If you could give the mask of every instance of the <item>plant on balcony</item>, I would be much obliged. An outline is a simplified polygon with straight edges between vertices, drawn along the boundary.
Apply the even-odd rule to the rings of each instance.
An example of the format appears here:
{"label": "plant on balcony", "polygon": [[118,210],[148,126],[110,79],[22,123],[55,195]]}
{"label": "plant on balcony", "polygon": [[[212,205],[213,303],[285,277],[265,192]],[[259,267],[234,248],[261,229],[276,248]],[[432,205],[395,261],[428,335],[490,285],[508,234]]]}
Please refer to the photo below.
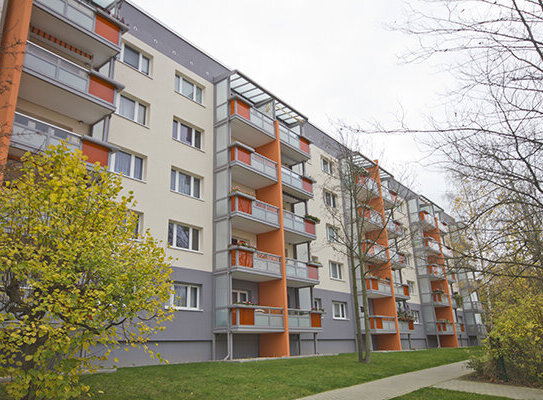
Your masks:
{"label": "plant on balcony", "polygon": [[312,306],[311,311],[316,312],[324,313],[324,309],[323,308],[313,307]]}
{"label": "plant on balcony", "polygon": [[402,310],[397,312],[399,321],[414,321],[415,319],[414,313],[411,312],[407,310]]}
{"label": "plant on balcony", "polygon": [[436,320],[436,323],[440,323],[447,324],[453,323],[452,322],[446,319],[440,319]]}
{"label": "plant on balcony", "polygon": [[256,250],[257,248],[257,247],[246,241],[242,240],[238,240],[236,244],[238,246],[247,248],[252,250]]}
{"label": "plant on balcony", "polygon": [[453,296],[454,300],[455,300],[458,307],[462,307],[463,305],[463,297],[458,293],[454,293]]}
{"label": "plant on balcony", "polygon": [[312,221],[317,224],[320,223],[320,219],[318,217],[308,214],[307,213],[304,217],[305,221],[306,220]]}
{"label": "plant on balcony", "polygon": [[248,196],[254,197],[253,195],[244,191],[238,187],[232,187],[229,192],[229,195],[238,194],[236,193],[244,194]]}
{"label": "plant on balcony", "polygon": [[257,303],[254,299],[252,300],[237,302],[232,303],[235,305],[247,305],[256,306],[258,305],[258,301]]}
{"label": "plant on balcony", "polygon": [[443,289],[433,289],[432,292],[434,294],[442,294],[440,295],[444,294],[444,293]]}

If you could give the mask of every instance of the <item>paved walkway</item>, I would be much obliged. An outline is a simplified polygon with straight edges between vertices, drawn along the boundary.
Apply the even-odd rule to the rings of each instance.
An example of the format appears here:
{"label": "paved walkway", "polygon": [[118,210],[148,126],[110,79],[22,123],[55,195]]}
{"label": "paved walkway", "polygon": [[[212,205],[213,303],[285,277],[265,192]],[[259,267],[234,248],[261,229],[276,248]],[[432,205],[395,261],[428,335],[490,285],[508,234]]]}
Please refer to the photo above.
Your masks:
{"label": "paved walkway", "polygon": [[543,390],[523,387],[499,384],[493,384],[466,380],[454,379],[434,385],[434,387],[439,388],[459,391],[505,397],[513,399],[526,400],[539,400],[543,399]]}
{"label": "paved walkway", "polygon": [[430,386],[469,374],[471,371],[465,367],[465,361],[455,363],[393,376],[349,387],[329,391],[310,396],[304,398],[304,400],[384,400],[389,399],[409,393],[424,387]]}

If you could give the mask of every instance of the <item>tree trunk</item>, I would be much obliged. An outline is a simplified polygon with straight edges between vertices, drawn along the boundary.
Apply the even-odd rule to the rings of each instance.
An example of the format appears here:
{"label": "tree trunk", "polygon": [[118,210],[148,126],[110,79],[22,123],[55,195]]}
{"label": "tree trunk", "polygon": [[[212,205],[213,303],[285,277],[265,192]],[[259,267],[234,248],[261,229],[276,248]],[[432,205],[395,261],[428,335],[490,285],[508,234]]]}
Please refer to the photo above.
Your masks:
{"label": "tree trunk", "polygon": [[351,274],[353,298],[354,314],[356,330],[356,334],[358,357],[358,362],[365,362],[365,358],[367,355],[367,346],[366,349],[366,356],[364,354],[362,347],[362,332],[360,318],[360,308],[358,299],[358,295],[357,282],[355,261],[354,252],[351,251],[350,257],[351,259]]}

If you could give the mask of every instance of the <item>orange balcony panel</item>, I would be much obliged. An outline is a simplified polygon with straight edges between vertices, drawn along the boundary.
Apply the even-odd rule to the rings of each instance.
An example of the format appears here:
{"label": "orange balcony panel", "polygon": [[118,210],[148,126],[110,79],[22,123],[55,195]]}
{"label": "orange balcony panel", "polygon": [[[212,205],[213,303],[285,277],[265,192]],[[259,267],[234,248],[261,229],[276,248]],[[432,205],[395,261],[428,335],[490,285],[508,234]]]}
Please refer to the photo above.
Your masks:
{"label": "orange balcony panel", "polygon": [[309,142],[305,139],[301,137],[300,138],[300,149],[305,152],[308,153],[310,152],[309,147]]}
{"label": "orange balcony panel", "polygon": [[104,81],[99,78],[94,76],[90,76],[89,87],[89,93],[106,101],[112,104],[114,103],[115,90],[114,86]]}
{"label": "orange balcony panel", "polygon": [[96,15],[95,26],[95,33],[106,39],[114,44],[119,45],[120,31],[119,27],[114,24],[106,19],[99,15]]}
{"label": "orange balcony panel", "polygon": [[236,310],[239,310],[239,325],[253,325],[255,324],[254,317],[254,309],[247,308],[243,308],[235,309],[237,308],[232,308],[232,325],[238,325],[236,319]]}
{"label": "orange balcony panel", "polygon": [[109,157],[109,150],[105,147],[98,144],[83,140],[82,146],[82,150],[83,154],[87,157],[87,161],[90,163],[94,163],[98,162],[102,166],[107,166]]}
{"label": "orange balcony panel", "polygon": [[[252,165],[251,162],[251,153],[249,150],[239,147],[235,147],[231,148],[231,161],[236,161],[236,160],[244,163],[248,165]],[[236,157],[237,154],[237,159]]]}
{"label": "orange balcony panel", "polygon": [[231,198],[236,201],[231,201],[231,210],[234,211],[239,211],[248,214],[252,214],[252,200],[246,198],[241,196],[236,196]]}
{"label": "orange balcony panel", "polygon": [[315,235],[315,223],[312,221],[305,220],[305,231],[310,234]]}
{"label": "orange balcony panel", "polygon": [[240,101],[241,100],[232,100],[231,103],[231,115],[232,115],[236,114],[236,105],[237,103],[237,115],[238,115],[250,121],[250,106],[245,103]]}
{"label": "orange balcony panel", "polygon": [[403,286],[403,291],[405,296],[410,296],[409,287],[410,286]]}
{"label": "orange balcony panel", "polygon": [[410,320],[408,322],[409,330],[413,330],[415,329],[414,326],[414,321]]}
{"label": "orange balcony panel", "polygon": [[311,327],[314,328],[321,328],[322,326],[321,314],[319,313],[311,313]]}
{"label": "orange balcony panel", "polygon": [[319,268],[314,266],[308,265],[307,268],[307,275],[309,279],[311,279],[318,280],[319,278],[318,269]]}
{"label": "orange balcony panel", "polygon": [[376,328],[379,329],[383,329],[383,322],[381,318],[377,318],[379,319],[376,319]]}
{"label": "orange balcony panel", "polygon": [[313,193],[312,188],[312,181],[309,180],[305,178],[302,178],[302,184],[303,190],[304,190],[310,193]]}
{"label": "orange balcony panel", "polygon": [[[231,265],[236,265],[251,268],[253,267],[253,253],[248,251],[240,250],[232,250],[231,253]],[[237,252],[238,260],[236,263],[236,253]]]}

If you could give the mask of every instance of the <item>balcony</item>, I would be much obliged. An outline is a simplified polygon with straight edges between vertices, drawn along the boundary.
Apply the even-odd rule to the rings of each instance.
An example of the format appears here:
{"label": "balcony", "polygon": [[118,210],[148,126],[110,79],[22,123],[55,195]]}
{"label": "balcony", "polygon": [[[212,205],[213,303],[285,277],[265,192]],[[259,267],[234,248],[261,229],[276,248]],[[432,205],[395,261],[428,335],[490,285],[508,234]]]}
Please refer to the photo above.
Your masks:
{"label": "balcony", "polygon": [[436,228],[436,224],[435,217],[425,211],[421,211],[419,215],[421,224],[422,225],[423,231],[428,231],[433,230]]}
{"label": "balcony", "polygon": [[438,335],[454,335],[454,325],[452,322],[438,321],[436,323],[435,321],[436,330]]}
{"label": "balcony", "polygon": [[489,334],[488,333],[486,326],[482,324],[467,324],[466,326],[466,330],[469,336],[474,336],[485,337]]}
{"label": "balcony", "polygon": [[256,333],[283,332],[284,330],[283,317],[283,309],[279,307],[271,307],[256,305],[235,304],[231,306],[231,328],[233,332]]}
{"label": "balcony", "polygon": [[281,167],[281,176],[283,188],[284,192],[293,197],[300,200],[307,200],[313,198],[313,180],[307,177],[300,175],[289,169],[285,167]]}
{"label": "balcony", "polygon": [[381,190],[382,190],[384,207],[386,209],[390,209],[396,206],[397,206],[397,194],[391,191],[386,187],[382,185]]}
{"label": "balcony", "polygon": [[287,286],[294,287],[305,287],[319,284],[319,267],[317,264],[305,262],[290,258],[286,258],[286,270]]}
{"label": "balcony", "polygon": [[410,320],[399,320],[398,323],[399,323],[399,327],[400,333],[405,333],[409,334],[410,333],[414,333],[415,331],[414,321]]}
{"label": "balcony", "polygon": [[432,265],[428,265],[427,269],[430,281],[431,280],[441,280],[445,279],[445,274],[443,268],[435,264],[430,264]]}
{"label": "balcony", "polygon": [[359,190],[358,195],[361,200],[365,202],[377,197],[380,197],[379,185],[374,179],[367,177],[361,176],[358,181]]}
{"label": "balcony", "polygon": [[391,285],[390,281],[377,277],[368,277],[365,279],[366,285],[366,289],[368,298],[378,298],[391,297],[392,295]]}
{"label": "balcony", "polygon": [[110,150],[115,149],[115,147],[87,136],[82,136],[20,113],[15,111],[15,115],[10,143],[11,147],[16,148],[24,152],[28,151],[33,152],[43,151],[49,146],[53,146],[58,145],[61,141],[65,141],[70,149],[76,150],[81,150],[87,158],[87,162],[92,163],[99,162],[102,166],[106,166],[108,162]]}
{"label": "balcony", "polygon": [[19,93],[19,97],[32,103],[44,105],[49,109],[91,125],[99,121],[116,110],[114,103],[116,90],[122,86],[97,73],[83,68],[31,42],[27,42],[23,65],[23,71]]}
{"label": "balcony", "polygon": [[305,217],[300,216],[286,210],[283,210],[283,216],[285,239],[287,243],[296,244],[302,243],[316,239],[315,230],[315,222],[304,218]]}
{"label": "balcony", "polygon": [[447,280],[451,283],[457,282],[456,281],[456,274],[452,272],[448,272],[447,275]]}
{"label": "balcony", "polygon": [[433,292],[432,295],[432,304],[436,307],[449,307],[450,305],[449,299],[447,294],[445,293],[437,292]]}
{"label": "balcony", "polygon": [[276,140],[275,129],[275,120],[239,99],[232,99],[230,103],[230,110],[231,132],[232,138],[237,140],[250,146],[256,148]]}
{"label": "balcony", "polygon": [[396,238],[403,236],[404,232],[403,228],[400,222],[393,220],[389,219],[386,226],[389,239]]}
{"label": "balcony", "polygon": [[459,308],[458,304],[454,296],[451,296],[451,305],[453,309],[455,309]]}
{"label": "balcony", "polygon": [[230,148],[230,166],[232,177],[232,181],[243,183],[243,185],[256,189],[265,187],[277,182],[277,163],[255,152],[255,150],[238,142],[234,142]]}
{"label": "balcony", "polygon": [[293,309],[288,309],[288,328],[290,333],[314,333],[322,331],[322,323],[321,318],[322,312],[316,311]]}
{"label": "balcony", "polygon": [[[372,334],[392,334],[397,333],[395,317],[387,316],[374,315],[370,317],[370,330]],[[362,330],[365,330],[364,320],[362,316],[361,320]]]}
{"label": "balcony", "polygon": [[387,248],[383,246],[368,240],[362,241],[362,246],[364,253],[364,261],[372,263],[381,264],[388,262],[387,251],[386,253]]}
{"label": "balcony", "polygon": [[383,222],[383,216],[377,211],[373,209],[366,206],[362,206],[358,208],[358,214],[363,217],[363,222],[362,231],[368,232],[382,229],[384,225]]}
{"label": "balcony", "polygon": [[93,67],[98,68],[120,52],[120,37],[128,28],[120,21],[98,8],[94,7],[88,2],[77,0],[34,0],[31,21],[31,25],[39,29],[45,30],[49,34],[61,40],[65,40],[71,45],[91,55],[92,59],[87,58],[86,62],[91,63]]}
{"label": "balcony", "polygon": [[440,220],[438,220],[438,225],[439,229],[442,234],[448,234],[449,232],[449,225],[444,222]]}
{"label": "balcony", "polygon": [[230,213],[232,228],[238,229],[249,232],[259,234],[271,231],[279,228],[279,209],[276,207],[258,200],[251,196],[241,192],[233,192],[230,196],[230,200],[231,208]]}
{"label": "balcony", "polygon": [[463,307],[464,311],[479,313],[486,312],[482,303],[478,301],[464,301]]}
{"label": "balcony", "polygon": [[283,163],[287,165],[295,165],[310,159],[310,153],[309,140],[303,137],[281,124],[279,125],[280,143],[282,156],[281,158]]}
{"label": "balcony", "polygon": [[465,332],[465,325],[462,323],[456,323],[456,331],[458,336]]}
{"label": "balcony", "polygon": [[409,300],[410,298],[410,289],[408,284],[395,283],[394,286],[394,292],[396,301],[401,300]]}
{"label": "balcony", "polygon": [[234,279],[256,282],[262,282],[281,278],[281,257],[273,254],[261,252],[249,247],[241,246],[232,246],[228,249],[230,250],[231,264],[230,268]]}
{"label": "balcony", "polygon": [[403,253],[396,251],[392,251],[393,253],[391,257],[391,259],[392,269],[397,270],[397,269],[401,269],[407,267],[408,263],[407,256]]}
{"label": "balcony", "polygon": [[441,255],[441,251],[440,244],[432,238],[426,237],[424,239],[424,248],[427,252],[432,254],[435,255]]}
{"label": "balcony", "polygon": [[442,246],[443,257],[444,256],[446,258],[453,258],[453,252],[450,248],[446,246]]}

